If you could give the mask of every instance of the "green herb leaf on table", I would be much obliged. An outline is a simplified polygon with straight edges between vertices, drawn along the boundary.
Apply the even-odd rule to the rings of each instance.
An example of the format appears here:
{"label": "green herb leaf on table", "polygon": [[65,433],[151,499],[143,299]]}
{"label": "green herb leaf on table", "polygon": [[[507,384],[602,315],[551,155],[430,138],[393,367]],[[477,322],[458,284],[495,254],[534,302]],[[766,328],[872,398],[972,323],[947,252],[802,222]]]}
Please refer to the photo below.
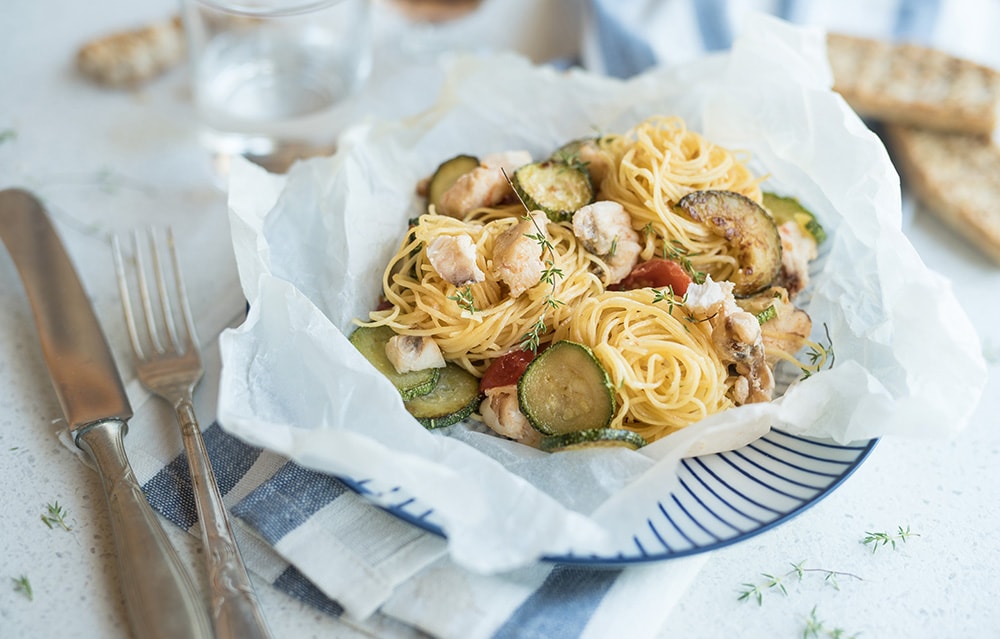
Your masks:
{"label": "green herb leaf on table", "polygon": [[802,639],[853,639],[857,637],[857,633],[848,635],[845,630],[838,628],[831,629],[826,627],[825,623],[817,617],[815,605],[811,611],[805,622],[805,626],[801,635]]}
{"label": "green herb leaf on table", "polygon": [[920,534],[911,532],[910,527],[898,526],[896,534],[892,534],[885,532],[878,532],[866,531],[865,537],[860,542],[865,545],[871,545],[873,555],[880,547],[889,545],[893,550],[897,550],[897,542],[905,543],[909,537],[918,536]]}
{"label": "green herb leaf on table", "polygon": [[21,593],[30,601],[33,600],[33,592],[30,581],[26,575],[21,575],[20,577],[11,579],[14,583],[14,591]]}
{"label": "green herb leaf on table", "polygon": [[68,514],[66,510],[56,501],[51,504],[47,504],[46,508],[46,512],[41,515],[41,520],[48,528],[53,529],[58,526],[67,531],[73,530],[66,522],[66,518]]}

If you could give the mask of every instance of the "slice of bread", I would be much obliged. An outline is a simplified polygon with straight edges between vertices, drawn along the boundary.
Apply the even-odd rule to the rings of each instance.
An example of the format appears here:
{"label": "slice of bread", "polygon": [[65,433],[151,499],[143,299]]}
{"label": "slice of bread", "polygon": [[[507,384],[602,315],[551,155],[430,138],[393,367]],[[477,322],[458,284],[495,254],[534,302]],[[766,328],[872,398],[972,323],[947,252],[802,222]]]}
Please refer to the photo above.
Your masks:
{"label": "slice of bread", "polygon": [[834,77],[834,87],[860,115],[891,122],[910,124],[932,129],[989,136],[1000,119],[1000,72],[938,50],[910,44],[899,44],[834,33],[827,34],[827,51]]}
{"label": "slice of bread", "polygon": [[1000,265],[1000,148],[986,138],[974,135],[937,132],[905,125],[886,125],[882,134],[906,185],[934,214]]}

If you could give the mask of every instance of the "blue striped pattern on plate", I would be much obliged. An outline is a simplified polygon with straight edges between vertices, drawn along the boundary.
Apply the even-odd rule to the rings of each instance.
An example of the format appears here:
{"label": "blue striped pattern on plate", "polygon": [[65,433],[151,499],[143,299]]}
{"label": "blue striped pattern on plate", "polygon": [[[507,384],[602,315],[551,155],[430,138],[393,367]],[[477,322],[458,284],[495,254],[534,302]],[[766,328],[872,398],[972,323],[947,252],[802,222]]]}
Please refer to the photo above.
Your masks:
{"label": "blue striped pattern on plate", "polygon": [[[857,469],[874,448],[877,439],[843,446],[831,441],[797,436],[773,428],[767,435],[740,449],[682,460],[678,469],[679,485],[662,495],[651,495],[643,508],[644,518],[631,522],[629,535],[615,540],[616,550],[606,555],[585,555],[571,554],[547,557],[551,562],[587,565],[621,565],[669,559],[705,552],[747,539],[792,518],[830,493]],[[402,486],[383,487],[371,480],[340,477],[344,484],[395,516],[432,533],[443,535],[443,531],[432,510],[415,498]]]}

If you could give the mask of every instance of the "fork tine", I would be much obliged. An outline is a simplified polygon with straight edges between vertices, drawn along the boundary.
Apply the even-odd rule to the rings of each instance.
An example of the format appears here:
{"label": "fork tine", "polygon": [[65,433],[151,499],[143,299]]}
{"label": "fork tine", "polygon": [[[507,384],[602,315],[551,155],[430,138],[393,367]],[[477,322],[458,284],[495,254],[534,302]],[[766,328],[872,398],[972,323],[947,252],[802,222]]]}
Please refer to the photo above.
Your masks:
{"label": "fork tine", "polygon": [[[160,243],[154,230],[151,227],[148,231],[151,259],[153,263],[153,273],[155,278],[160,301],[160,318],[166,330],[169,349],[176,352],[181,352],[185,351],[178,337],[171,300],[172,295],[168,292],[160,250]],[[172,237],[169,232],[167,236]],[[176,271],[176,260],[174,266]]]}
{"label": "fork tine", "polygon": [[167,227],[167,243],[172,263],[179,306],[184,321],[185,337],[185,343],[187,348],[192,350],[197,348],[198,339],[190,307],[185,284],[180,267],[180,262],[177,256],[173,233],[171,228]]}
{"label": "fork tine", "polygon": [[141,305],[144,311],[144,317],[150,341],[154,352],[158,354],[163,354],[165,349],[160,339],[156,323],[149,286],[145,273],[147,269],[140,245],[138,231],[133,230],[132,236],[134,257],[136,264],[136,278],[138,285]]}
{"label": "fork tine", "polygon": [[137,332],[135,317],[130,300],[130,295],[118,234],[113,234],[111,238],[113,256],[121,302],[126,326],[132,347],[137,357],[144,360],[145,356]]}

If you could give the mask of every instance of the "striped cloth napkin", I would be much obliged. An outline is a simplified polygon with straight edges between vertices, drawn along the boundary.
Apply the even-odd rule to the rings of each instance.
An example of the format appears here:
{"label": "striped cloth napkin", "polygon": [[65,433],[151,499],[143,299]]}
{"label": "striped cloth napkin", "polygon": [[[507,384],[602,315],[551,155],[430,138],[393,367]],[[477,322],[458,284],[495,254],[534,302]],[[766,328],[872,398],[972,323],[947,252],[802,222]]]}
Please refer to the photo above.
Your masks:
{"label": "striped cloth napkin", "polygon": [[991,25],[997,25],[998,3],[978,0],[588,0],[581,49],[582,65],[593,71],[619,77],[629,77],[656,64],[674,64],[729,48],[742,21],[750,12],[771,13],[789,22],[862,36],[914,42],[949,49],[962,48],[966,54],[993,49],[994,30],[977,29],[968,19],[971,14]]}

